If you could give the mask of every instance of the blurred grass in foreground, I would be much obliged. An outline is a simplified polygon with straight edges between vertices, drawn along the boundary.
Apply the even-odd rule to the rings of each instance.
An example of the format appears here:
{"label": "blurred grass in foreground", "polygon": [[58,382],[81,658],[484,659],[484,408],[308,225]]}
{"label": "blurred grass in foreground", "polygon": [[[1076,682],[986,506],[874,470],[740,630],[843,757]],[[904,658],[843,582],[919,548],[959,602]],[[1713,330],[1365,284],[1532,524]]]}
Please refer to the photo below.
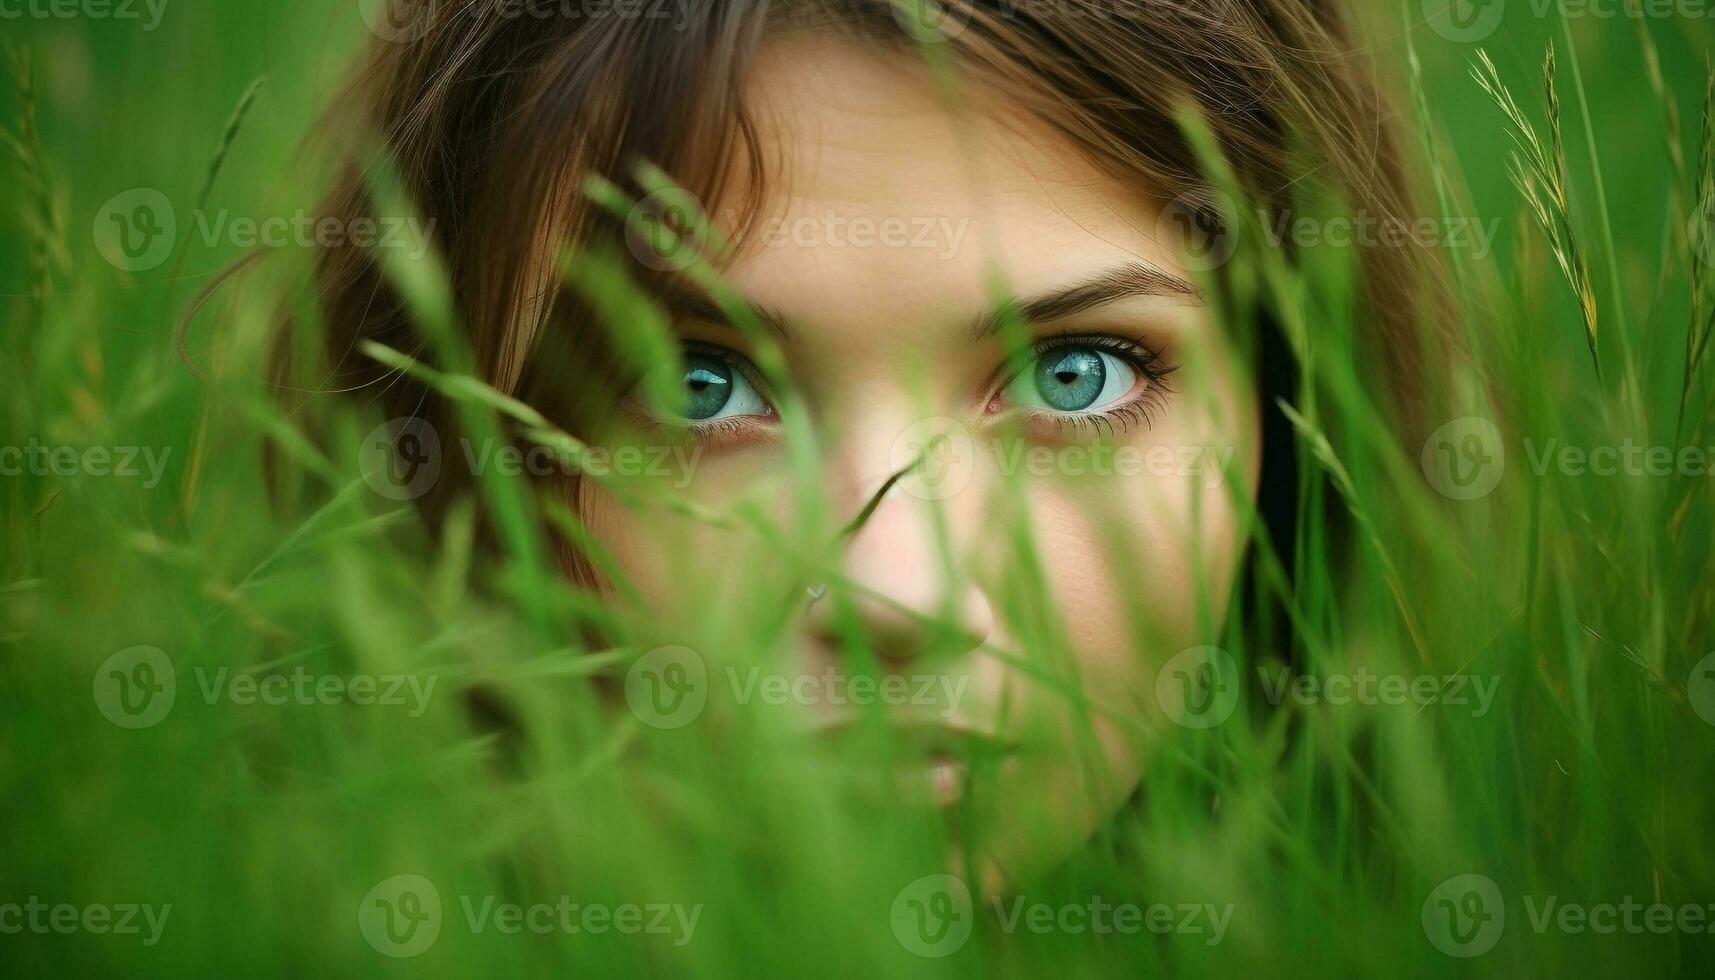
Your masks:
{"label": "blurred grass in foreground", "polygon": [[[4,477],[5,835],[0,902],[172,906],[155,942],[79,928],[0,934],[0,956],[24,974],[310,972],[791,974],[1230,975],[1237,970],[1295,975],[1706,975],[1714,960],[1715,648],[1710,476],[1598,476],[1544,460],[1559,447],[1711,447],[1706,340],[1715,311],[1715,194],[1705,60],[1715,45],[1710,20],[1537,17],[1521,3],[1479,49],[1433,33],[1407,3],[1411,56],[1394,10],[1375,14],[1376,58],[1404,66],[1435,198],[1446,215],[1499,223],[1494,256],[1449,255],[1474,361],[1462,390],[1431,393],[1437,411],[1493,418],[1504,433],[1505,476],[1481,503],[1450,502],[1429,487],[1437,447],[1386,445],[1366,412],[1342,255],[1315,255],[1291,270],[1260,248],[1253,292],[1299,308],[1309,375],[1298,418],[1304,466],[1358,522],[1350,577],[1315,547],[1322,500],[1304,503],[1305,547],[1277,541],[1273,568],[1295,572],[1290,622],[1213,624],[1247,681],[1239,715],[1213,729],[1158,728],[1141,798],[1078,857],[1024,890],[1026,905],[1167,907],[1175,928],[1099,932],[1060,916],[1040,932],[978,894],[974,936],[945,958],[918,956],[910,928],[944,862],[939,820],[845,802],[836,780],[784,737],[784,720],[760,707],[712,703],[699,725],[660,731],[608,703],[639,653],[678,639],[636,602],[595,603],[555,575],[540,541],[580,529],[562,512],[540,527],[519,482],[491,474],[429,540],[410,506],[376,495],[358,465],[375,419],[334,398],[310,407],[323,439],[313,445],[263,383],[280,274],[264,267],[193,320],[177,357],[178,317],[245,250],[230,222],[312,209],[319,187],[292,155],[365,32],[350,3],[173,5],[153,31],[123,20],[7,21],[15,62],[0,110],[11,156],[0,279],[5,282],[5,446],[138,447],[136,478],[29,471]],[[1310,677],[1356,673],[1495,679],[1491,707],[1267,704],[1257,679],[1289,661]],[[177,216],[168,258],[133,274],[102,257],[104,202],[138,187],[159,193]],[[782,627],[762,583],[754,609],[710,609],[698,637],[710,674],[768,663]],[[202,692],[238,678],[400,678],[399,703],[359,706],[355,689],[268,706]],[[128,681],[161,683],[141,645],[163,650],[177,681],[169,715],[135,731],[109,721],[98,701],[115,662]],[[474,432],[521,428],[543,443],[566,437],[455,374],[436,376]],[[1035,634],[1042,684],[1066,682],[1057,630],[1022,553],[1010,601]],[[367,934],[358,910],[383,901],[408,923],[430,894],[400,874],[422,875],[439,899],[438,934],[419,956],[394,960],[421,933]],[[446,319],[444,290],[426,253],[394,270],[428,323]],[[472,928],[500,906],[538,903],[585,930]],[[1482,921],[1505,908],[1499,942],[1471,961],[1449,955]],[[1618,908],[1617,932],[1567,925],[1565,904]],[[566,901],[658,926],[595,931]],[[286,462],[284,504],[269,503],[262,447]],[[1702,908],[1666,928],[1626,903]],[[584,266],[585,284],[624,308],[624,284]],[[481,514],[502,533],[501,562],[477,545]],[[585,650],[589,627],[626,641],[619,650]],[[1496,883],[1497,904],[1467,874]]]}

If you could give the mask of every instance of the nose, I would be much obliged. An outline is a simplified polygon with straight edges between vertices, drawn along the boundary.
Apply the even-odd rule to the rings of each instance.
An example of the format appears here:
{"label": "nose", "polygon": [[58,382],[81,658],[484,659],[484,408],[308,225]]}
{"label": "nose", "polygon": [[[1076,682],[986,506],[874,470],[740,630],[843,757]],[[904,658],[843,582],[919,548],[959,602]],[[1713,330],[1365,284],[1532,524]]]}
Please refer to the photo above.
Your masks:
{"label": "nose", "polygon": [[[910,660],[932,651],[940,656],[964,653],[988,641],[994,629],[994,611],[983,590],[967,576],[958,574],[957,546],[938,544],[943,537],[957,540],[954,515],[948,507],[945,535],[939,533],[932,503],[912,495],[896,481],[873,504],[865,519],[848,533],[843,554],[843,570],[851,588],[843,597],[879,659],[895,663]],[[839,643],[840,602],[816,602],[809,611],[810,630],[833,647]]]}

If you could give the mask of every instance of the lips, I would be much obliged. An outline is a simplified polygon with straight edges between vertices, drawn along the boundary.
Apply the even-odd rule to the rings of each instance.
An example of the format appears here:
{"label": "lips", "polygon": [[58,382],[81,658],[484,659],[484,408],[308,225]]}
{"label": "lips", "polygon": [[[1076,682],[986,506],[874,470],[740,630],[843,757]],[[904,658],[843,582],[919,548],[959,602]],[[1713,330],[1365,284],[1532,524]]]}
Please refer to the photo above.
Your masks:
{"label": "lips", "polygon": [[[992,766],[1014,753],[1016,746],[994,733],[956,723],[911,724],[860,727],[851,719],[818,726],[814,734],[826,740],[836,753],[850,759],[857,784],[886,803],[949,809],[967,798],[972,766]],[[865,748],[872,750],[866,755],[859,753]],[[875,750],[881,750],[880,765]]]}
{"label": "lips", "polygon": [[929,760],[926,766],[903,766],[898,773],[899,789],[903,798],[913,800],[921,799],[938,808],[952,808],[965,798],[969,774],[966,765],[961,761],[945,755],[936,755]]}
{"label": "lips", "polygon": [[884,727],[869,719],[849,715],[825,718],[811,728],[812,735],[836,745],[847,745],[865,739],[882,747],[892,747],[911,754],[946,755],[958,758],[971,758],[1011,753],[1017,746],[998,733],[955,719],[889,718]]}

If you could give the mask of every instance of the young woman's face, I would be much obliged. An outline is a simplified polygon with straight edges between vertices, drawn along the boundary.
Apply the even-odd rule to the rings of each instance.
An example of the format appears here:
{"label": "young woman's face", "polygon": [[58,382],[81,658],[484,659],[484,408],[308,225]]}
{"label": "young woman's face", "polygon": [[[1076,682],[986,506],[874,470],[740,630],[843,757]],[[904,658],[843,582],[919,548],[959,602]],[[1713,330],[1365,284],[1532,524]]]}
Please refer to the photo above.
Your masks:
{"label": "young woman's face", "polygon": [[[991,887],[1065,857],[1138,786],[1151,735],[1168,722],[1156,676],[1177,652],[1213,641],[1230,596],[1258,471],[1258,417],[1249,380],[1175,250],[1156,195],[1102,173],[1052,129],[964,84],[952,113],[911,51],[888,55],[829,39],[791,38],[770,43],[747,92],[767,160],[767,198],[726,278],[769,321],[815,437],[818,467],[835,524],[859,515],[895,473],[908,469],[854,533],[822,549],[793,535],[803,491],[790,470],[780,409],[753,369],[747,340],[689,303],[674,325],[686,346],[685,413],[700,452],[677,492],[718,511],[746,505],[784,530],[786,546],[833,561],[844,575],[826,595],[759,535],[627,504],[592,488],[582,506],[592,529],[665,622],[715,632],[790,595],[795,603],[789,673],[803,678],[803,721],[837,744],[856,716],[881,717],[911,748],[901,797],[963,810],[965,835]],[[904,683],[868,698],[828,680],[848,672],[903,677]],[[996,285],[1016,299],[1022,333],[994,327]],[[720,200],[707,209],[718,223],[738,202]],[[866,637],[873,659],[848,642],[854,627]],[[711,684],[724,688],[728,674],[711,668]]]}

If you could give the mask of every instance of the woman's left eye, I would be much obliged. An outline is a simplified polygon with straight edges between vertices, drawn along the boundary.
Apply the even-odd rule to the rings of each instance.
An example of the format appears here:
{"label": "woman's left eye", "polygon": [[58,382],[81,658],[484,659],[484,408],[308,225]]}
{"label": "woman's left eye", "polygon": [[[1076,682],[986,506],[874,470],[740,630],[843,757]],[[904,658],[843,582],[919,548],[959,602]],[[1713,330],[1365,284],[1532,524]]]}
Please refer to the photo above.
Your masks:
{"label": "woman's left eye", "polygon": [[1096,413],[1111,408],[1124,401],[1137,385],[1139,372],[1125,356],[1105,351],[1091,343],[1068,343],[1037,350],[1025,367],[1008,385],[1004,397],[1011,405],[1042,411],[1065,413]]}
{"label": "woman's left eye", "polygon": [[770,408],[752,382],[746,369],[737,362],[737,355],[710,350],[702,351],[692,349],[685,352],[682,419],[689,422],[704,422],[737,417],[767,415]]}

